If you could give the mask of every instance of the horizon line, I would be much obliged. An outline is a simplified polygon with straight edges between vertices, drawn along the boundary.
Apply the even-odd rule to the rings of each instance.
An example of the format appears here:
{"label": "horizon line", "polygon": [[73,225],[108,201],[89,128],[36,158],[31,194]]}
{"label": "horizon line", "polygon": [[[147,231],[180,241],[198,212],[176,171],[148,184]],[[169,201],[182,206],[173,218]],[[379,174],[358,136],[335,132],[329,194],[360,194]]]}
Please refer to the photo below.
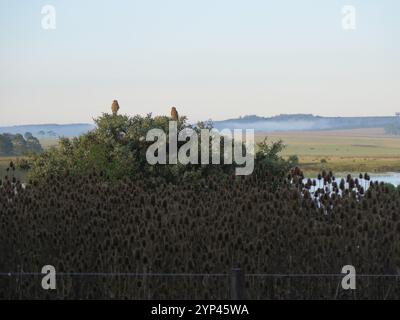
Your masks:
{"label": "horizon line", "polygon": [[[239,115],[235,118],[229,118],[221,120],[213,120],[211,119],[195,121],[192,123],[196,123],[200,121],[222,122],[226,121],[239,120],[248,117],[255,117],[267,119],[270,119],[281,116],[310,116],[324,118],[383,118],[387,117],[388,118],[392,117],[393,118],[400,117],[396,112],[394,115],[371,115],[349,116],[342,116],[338,115],[334,116],[325,116],[317,115],[310,113],[283,113],[270,116],[263,116],[255,114]],[[48,123],[34,123],[20,124],[4,125],[0,124],[0,128],[7,128],[27,126],[51,126],[51,125],[55,126],[78,125],[96,125],[92,122],[69,122],[65,123],[59,122],[60,123],[50,122]],[[126,115],[130,116],[127,114],[123,114]]]}

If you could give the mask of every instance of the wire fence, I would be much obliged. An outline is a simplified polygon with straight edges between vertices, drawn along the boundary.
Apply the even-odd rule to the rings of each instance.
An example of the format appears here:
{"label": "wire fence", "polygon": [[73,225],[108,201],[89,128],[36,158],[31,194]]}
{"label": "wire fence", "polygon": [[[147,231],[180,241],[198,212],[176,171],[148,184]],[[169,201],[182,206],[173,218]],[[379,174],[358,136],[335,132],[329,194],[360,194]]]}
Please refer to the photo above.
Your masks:
{"label": "wire fence", "polygon": [[[57,272],[56,275],[64,277],[102,277],[106,276],[115,277],[230,277],[232,273],[153,273],[109,272]],[[273,274],[263,273],[257,273],[253,274],[245,272],[244,277],[289,277],[298,278],[319,277],[343,277],[347,274],[339,273],[335,274],[329,273],[323,274],[281,274],[277,273]],[[46,274],[37,272],[1,272],[0,276],[5,277],[32,276],[42,276]],[[357,277],[386,278],[384,277],[393,278],[400,278],[400,274],[356,274]]]}
{"label": "wire fence", "polygon": [[[93,281],[97,281],[96,276],[100,279],[103,277],[108,278],[112,283],[114,277],[118,284],[125,281],[123,277],[132,278],[138,278],[137,281],[148,278],[161,279],[158,281],[169,283],[170,280],[176,283],[177,279],[185,279],[181,281],[198,281],[208,281],[203,285],[208,285],[212,283],[213,279],[221,279],[217,281],[227,290],[226,293],[230,300],[240,300],[255,296],[251,292],[252,288],[248,286],[250,280],[250,283],[263,283],[271,285],[274,283],[268,281],[278,281],[279,279],[305,281],[314,281],[318,279],[327,279],[331,285],[329,288],[336,287],[335,292],[332,296],[337,297],[341,281],[346,277],[352,276],[353,278],[376,279],[380,282],[386,282],[389,286],[383,295],[384,297],[389,295],[393,291],[392,285],[399,286],[400,274],[368,274],[364,273],[350,275],[349,273],[245,273],[243,269],[239,268],[235,268],[225,273],[163,273],[141,272],[55,272],[54,277],[61,280],[74,281],[82,282]],[[41,272],[0,272],[0,279],[24,279],[30,283],[30,277],[44,278],[49,273]]]}

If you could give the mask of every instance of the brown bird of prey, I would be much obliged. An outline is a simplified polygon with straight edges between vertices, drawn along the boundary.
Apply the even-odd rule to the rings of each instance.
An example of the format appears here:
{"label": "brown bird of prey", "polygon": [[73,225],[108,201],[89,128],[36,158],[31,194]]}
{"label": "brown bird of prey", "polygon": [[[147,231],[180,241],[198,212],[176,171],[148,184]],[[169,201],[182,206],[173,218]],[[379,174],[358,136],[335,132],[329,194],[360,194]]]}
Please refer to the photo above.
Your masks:
{"label": "brown bird of prey", "polygon": [[117,100],[114,100],[112,104],[112,112],[115,116],[116,115],[119,109],[119,105]]}
{"label": "brown bird of prey", "polygon": [[178,113],[175,107],[172,107],[171,110],[171,116],[172,120],[173,120],[177,121],[179,117]]}

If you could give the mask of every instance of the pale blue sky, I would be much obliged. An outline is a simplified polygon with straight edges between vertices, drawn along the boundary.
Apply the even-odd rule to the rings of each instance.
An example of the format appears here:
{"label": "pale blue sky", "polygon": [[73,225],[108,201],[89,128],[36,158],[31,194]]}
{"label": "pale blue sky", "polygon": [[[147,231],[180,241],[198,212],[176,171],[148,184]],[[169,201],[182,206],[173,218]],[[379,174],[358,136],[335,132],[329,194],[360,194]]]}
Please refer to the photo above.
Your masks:
{"label": "pale blue sky", "polygon": [[[157,0],[127,1],[73,0],[0,0],[0,125],[47,123],[89,122],[102,112],[109,112],[113,98],[119,100],[122,113],[134,114],[139,113],[168,114],[171,106],[176,105],[180,114],[187,114],[191,121],[211,119],[217,120],[249,114],[268,116],[283,113],[310,113],[322,115],[391,115],[400,110],[400,0],[241,0]],[[41,26],[41,7],[48,4],[56,8],[56,30],[43,30]],[[356,31],[344,31],[341,26],[343,5],[354,5],[356,9]]]}

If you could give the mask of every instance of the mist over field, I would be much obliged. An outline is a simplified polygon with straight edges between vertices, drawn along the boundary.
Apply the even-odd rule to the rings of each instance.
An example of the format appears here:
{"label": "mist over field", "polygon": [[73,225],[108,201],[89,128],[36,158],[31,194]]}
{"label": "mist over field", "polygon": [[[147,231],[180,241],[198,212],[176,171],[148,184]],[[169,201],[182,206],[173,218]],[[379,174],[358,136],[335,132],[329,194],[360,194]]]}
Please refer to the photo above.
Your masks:
{"label": "mist over field", "polygon": [[214,122],[214,126],[218,129],[228,128],[231,129],[244,129],[249,128],[258,131],[274,132],[275,131],[299,131],[322,130],[351,129],[366,128],[385,127],[396,122],[400,122],[400,118],[395,116],[391,117],[325,117],[299,114],[301,115],[283,115],[267,118],[256,116],[247,116],[237,119],[232,119]]}

